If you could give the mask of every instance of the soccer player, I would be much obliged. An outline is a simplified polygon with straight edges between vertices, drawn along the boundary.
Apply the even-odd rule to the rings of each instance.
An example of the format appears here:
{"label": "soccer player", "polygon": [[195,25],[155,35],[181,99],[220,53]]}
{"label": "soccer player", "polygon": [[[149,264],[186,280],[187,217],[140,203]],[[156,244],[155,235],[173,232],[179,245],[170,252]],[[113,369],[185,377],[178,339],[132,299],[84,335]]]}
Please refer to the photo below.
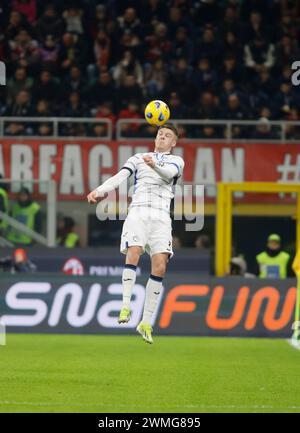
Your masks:
{"label": "soccer player", "polygon": [[120,251],[126,255],[126,261],[122,276],[123,292],[123,304],[118,318],[118,323],[127,323],[130,319],[130,302],[132,290],[136,280],[136,268],[139,262],[140,255],[145,251],[151,256],[151,272],[146,287],[146,294],[142,320],[136,329],[147,343],[153,343],[152,334],[151,319],[156,307],[168,261],[173,254],[172,247],[172,229],[170,213],[171,200],[174,196],[173,187],[183,172],[184,162],[180,156],[172,155],[171,151],[176,145],[178,138],[178,132],[172,124],[169,123],[159,127],[155,140],[155,147],[154,152],[136,154],[130,157],[119,172],[93,191],[88,194],[87,199],[89,203],[95,203],[104,198],[106,194],[116,188],[130,176],[134,174],[134,189],[128,214],[124,222],[122,231]]}

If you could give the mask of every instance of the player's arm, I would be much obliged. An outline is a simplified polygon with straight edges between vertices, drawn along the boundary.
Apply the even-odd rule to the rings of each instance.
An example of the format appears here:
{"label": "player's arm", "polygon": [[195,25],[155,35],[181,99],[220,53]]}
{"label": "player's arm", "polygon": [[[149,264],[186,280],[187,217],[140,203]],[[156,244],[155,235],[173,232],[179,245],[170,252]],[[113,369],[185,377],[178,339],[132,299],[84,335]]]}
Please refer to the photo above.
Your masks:
{"label": "player's arm", "polygon": [[175,162],[167,162],[162,165],[161,166],[158,162],[154,161],[150,155],[145,155],[143,158],[146,164],[150,167],[164,179],[168,181],[169,181],[175,177],[180,176],[181,176],[184,164],[183,160],[179,160]]}
{"label": "player's arm", "polygon": [[135,169],[136,164],[135,157],[131,157],[127,161],[122,168],[118,173],[107,180],[101,185],[87,195],[87,199],[89,203],[96,203],[107,194],[115,189],[132,174]]}

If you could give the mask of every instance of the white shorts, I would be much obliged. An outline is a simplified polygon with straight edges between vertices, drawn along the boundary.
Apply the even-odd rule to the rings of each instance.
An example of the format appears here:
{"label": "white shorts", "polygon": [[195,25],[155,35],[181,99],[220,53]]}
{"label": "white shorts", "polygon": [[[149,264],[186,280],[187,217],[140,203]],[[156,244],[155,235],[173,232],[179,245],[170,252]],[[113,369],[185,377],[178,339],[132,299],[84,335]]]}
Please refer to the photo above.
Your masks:
{"label": "white shorts", "polygon": [[142,207],[134,207],[129,210],[128,215],[123,225],[120,249],[121,253],[126,254],[128,247],[135,246],[141,246],[143,250],[147,252],[151,258],[154,254],[161,253],[168,253],[170,259],[173,255],[172,246],[172,227],[170,215],[164,211],[156,210],[152,208]]}

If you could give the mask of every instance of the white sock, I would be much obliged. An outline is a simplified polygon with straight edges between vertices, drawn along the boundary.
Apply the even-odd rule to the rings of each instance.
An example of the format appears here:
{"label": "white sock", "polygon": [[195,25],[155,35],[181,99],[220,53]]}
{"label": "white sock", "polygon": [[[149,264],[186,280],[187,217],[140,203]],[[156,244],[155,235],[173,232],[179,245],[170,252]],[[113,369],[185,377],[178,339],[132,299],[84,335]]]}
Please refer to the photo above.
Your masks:
{"label": "white sock", "polygon": [[122,276],[123,292],[123,304],[122,308],[126,307],[128,308],[130,307],[130,303],[132,291],[134,285],[136,280],[136,266],[132,265],[125,265]]}
{"label": "white sock", "polygon": [[160,292],[161,292],[163,278],[152,275],[150,275],[150,276],[147,283],[146,290],[146,294],[143,315],[142,322],[145,323],[149,324],[151,323],[151,319],[157,305]]}

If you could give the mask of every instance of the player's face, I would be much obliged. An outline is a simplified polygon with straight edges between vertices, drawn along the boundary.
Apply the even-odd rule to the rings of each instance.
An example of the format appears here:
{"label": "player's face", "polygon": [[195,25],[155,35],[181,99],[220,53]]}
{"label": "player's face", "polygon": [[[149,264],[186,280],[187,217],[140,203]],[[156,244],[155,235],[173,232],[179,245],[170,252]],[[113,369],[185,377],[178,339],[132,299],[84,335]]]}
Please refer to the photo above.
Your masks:
{"label": "player's face", "polygon": [[176,144],[177,138],[174,132],[171,130],[167,128],[161,128],[158,132],[155,141],[155,150],[159,152],[167,152],[171,150]]}

